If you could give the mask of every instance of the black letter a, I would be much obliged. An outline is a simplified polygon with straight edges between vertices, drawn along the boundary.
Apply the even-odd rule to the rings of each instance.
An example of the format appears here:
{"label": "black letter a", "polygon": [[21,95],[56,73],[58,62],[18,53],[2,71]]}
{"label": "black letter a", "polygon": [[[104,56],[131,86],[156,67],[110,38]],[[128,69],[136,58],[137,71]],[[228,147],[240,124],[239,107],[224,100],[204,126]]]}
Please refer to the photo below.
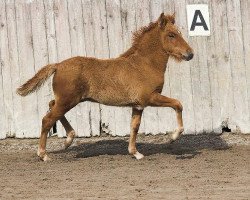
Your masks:
{"label": "black letter a", "polygon": [[[208,31],[208,28],[206,23],[200,10],[195,10],[194,16],[190,30],[190,31],[194,31],[196,25],[197,26],[203,26],[204,30]],[[201,22],[197,22],[198,17],[199,17]]]}

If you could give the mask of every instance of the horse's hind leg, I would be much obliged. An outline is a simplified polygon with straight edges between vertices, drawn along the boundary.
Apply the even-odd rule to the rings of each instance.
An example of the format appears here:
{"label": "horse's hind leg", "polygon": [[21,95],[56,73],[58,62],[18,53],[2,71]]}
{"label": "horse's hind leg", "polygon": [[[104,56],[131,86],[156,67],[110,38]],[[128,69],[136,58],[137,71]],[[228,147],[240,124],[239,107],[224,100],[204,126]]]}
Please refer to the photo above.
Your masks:
{"label": "horse's hind leg", "polygon": [[44,117],[42,121],[42,127],[41,134],[40,138],[38,151],[37,153],[40,158],[44,161],[50,160],[46,152],[46,147],[47,135],[49,131],[55,123],[58,120],[64,116],[64,114],[71,108],[66,108],[63,104],[59,104],[55,103],[55,104],[51,109]]}
{"label": "horse's hind leg", "polygon": [[[65,144],[65,149],[66,149],[71,145],[76,134],[74,130],[68,121],[65,116],[62,116],[60,120],[60,121],[62,124],[66,132],[67,138],[65,141],[64,146]],[[54,106],[55,102],[55,100],[52,100],[51,102],[50,100],[49,107],[51,110],[53,106]]]}

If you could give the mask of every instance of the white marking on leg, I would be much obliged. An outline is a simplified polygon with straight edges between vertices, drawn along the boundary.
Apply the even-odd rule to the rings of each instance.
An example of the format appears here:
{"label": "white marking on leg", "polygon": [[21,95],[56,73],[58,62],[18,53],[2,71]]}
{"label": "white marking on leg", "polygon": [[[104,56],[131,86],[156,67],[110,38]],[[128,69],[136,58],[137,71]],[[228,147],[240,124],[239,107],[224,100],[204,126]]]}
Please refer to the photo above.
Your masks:
{"label": "white marking on leg", "polygon": [[72,132],[68,133],[68,135],[65,141],[64,146],[65,144],[65,149],[67,149],[72,143],[75,135],[75,131],[70,131]]}
{"label": "white marking on leg", "polygon": [[139,160],[143,158],[145,156],[137,151],[135,154],[132,155],[135,156],[136,159]]}
{"label": "white marking on leg", "polygon": [[42,160],[46,162],[51,160],[51,157],[50,159],[46,153],[42,159],[44,159]]}
{"label": "white marking on leg", "polygon": [[37,153],[37,154],[41,160],[46,161],[50,161],[51,160],[48,156],[46,152],[47,151],[42,150],[42,152],[39,147]]}
{"label": "white marking on leg", "polygon": [[184,131],[184,128],[182,127],[177,129],[176,129],[172,135],[171,134],[171,139],[174,141],[178,139],[183,131]]}

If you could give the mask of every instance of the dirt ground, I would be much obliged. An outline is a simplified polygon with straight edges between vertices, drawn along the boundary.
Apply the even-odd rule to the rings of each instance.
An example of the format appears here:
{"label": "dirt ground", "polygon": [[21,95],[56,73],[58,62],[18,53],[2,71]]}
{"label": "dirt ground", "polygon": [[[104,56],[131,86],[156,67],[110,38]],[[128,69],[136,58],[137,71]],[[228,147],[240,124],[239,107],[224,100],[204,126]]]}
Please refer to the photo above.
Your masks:
{"label": "dirt ground", "polygon": [[84,138],[76,139],[72,147],[67,150],[62,150],[63,144],[63,139],[53,138],[48,138],[48,152],[53,161],[47,162],[39,161],[36,155],[38,139],[25,139],[21,140],[13,139],[0,140],[0,199],[92,199],[143,199],[147,200],[162,199],[239,199],[250,199],[250,135],[239,135],[226,133],[222,135],[185,135],[178,141],[172,144],[168,144],[165,135],[151,136],[140,135],[138,141],[138,150],[147,157],[138,161],[127,154],[128,138],[110,137]]}

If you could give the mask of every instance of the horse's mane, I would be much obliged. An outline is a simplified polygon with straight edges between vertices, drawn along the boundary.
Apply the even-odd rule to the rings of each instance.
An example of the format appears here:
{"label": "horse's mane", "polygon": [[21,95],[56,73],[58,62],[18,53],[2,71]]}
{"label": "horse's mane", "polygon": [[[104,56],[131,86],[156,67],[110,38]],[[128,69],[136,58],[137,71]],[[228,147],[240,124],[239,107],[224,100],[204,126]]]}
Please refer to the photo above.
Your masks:
{"label": "horse's mane", "polygon": [[[120,55],[120,57],[127,57],[134,53],[137,50],[138,46],[139,43],[141,39],[144,35],[145,34],[150,31],[154,28],[159,24],[157,20],[156,22],[152,22],[147,26],[145,26],[141,28],[137,31],[133,33],[132,41],[132,45],[127,51]],[[160,17],[163,15],[165,18],[166,19],[166,23],[169,22],[173,24],[175,24],[175,14],[171,15],[166,15],[165,17],[163,13],[162,13]]]}
{"label": "horse's mane", "polygon": [[147,26],[145,26],[141,28],[133,33],[132,41],[132,45],[127,51],[120,55],[120,57],[127,57],[135,52],[135,50],[136,50],[139,43],[139,42],[144,35],[144,34],[148,32],[157,26],[159,24],[156,22],[152,22]]}

